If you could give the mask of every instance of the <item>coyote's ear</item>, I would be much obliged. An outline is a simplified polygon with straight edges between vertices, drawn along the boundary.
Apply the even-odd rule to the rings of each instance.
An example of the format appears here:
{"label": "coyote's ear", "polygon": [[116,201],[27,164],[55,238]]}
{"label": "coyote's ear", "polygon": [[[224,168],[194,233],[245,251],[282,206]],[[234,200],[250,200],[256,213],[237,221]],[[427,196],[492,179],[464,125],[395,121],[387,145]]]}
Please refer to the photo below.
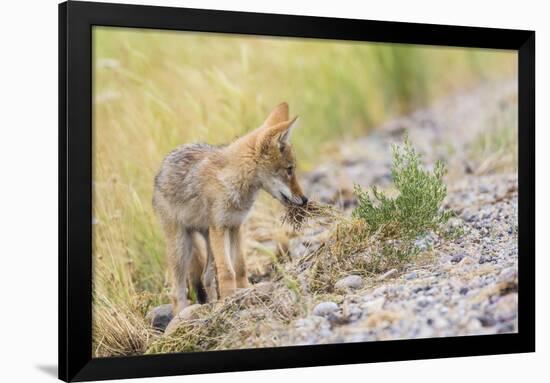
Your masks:
{"label": "coyote's ear", "polygon": [[291,131],[296,124],[298,118],[297,116],[289,121],[284,121],[273,126],[269,127],[262,131],[262,133],[259,143],[260,141],[261,152],[264,153],[268,152],[271,147],[275,147],[282,151],[287,143],[289,142],[290,136]]}
{"label": "coyote's ear", "polygon": [[279,149],[283,149],[285,145],[289,143],[290,137],[292,131],[298,124],[298,116],[296,116],[289,122],[287,127],[285,128],[287,129],[282,130],[278,137],[278,141]]}
{"label": "coyote's ear", "polygon": [[270,127],[285,121],[288,121],[289,117],[289,110],[288,105],[285,101],[275,107],[264,122],[261,127]]}

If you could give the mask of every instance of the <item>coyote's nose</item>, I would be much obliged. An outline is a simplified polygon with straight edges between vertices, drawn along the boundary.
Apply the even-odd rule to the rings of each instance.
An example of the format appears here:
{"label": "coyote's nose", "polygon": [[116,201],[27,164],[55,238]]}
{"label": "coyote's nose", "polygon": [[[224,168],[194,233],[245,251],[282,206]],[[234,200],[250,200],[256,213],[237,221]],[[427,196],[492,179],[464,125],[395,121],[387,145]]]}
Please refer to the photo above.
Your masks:
{"label": "coyote's nose", "polygon": [[308,198],[305,196],[303,196],[301,197],[302,205],[306,205],[308,201]]}

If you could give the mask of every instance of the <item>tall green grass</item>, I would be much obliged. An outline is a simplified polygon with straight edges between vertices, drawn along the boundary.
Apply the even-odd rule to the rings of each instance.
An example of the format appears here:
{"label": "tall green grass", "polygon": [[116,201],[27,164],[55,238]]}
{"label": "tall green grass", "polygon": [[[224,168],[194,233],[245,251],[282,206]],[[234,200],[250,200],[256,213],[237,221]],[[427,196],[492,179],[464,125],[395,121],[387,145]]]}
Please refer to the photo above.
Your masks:
{"label": "tall green grass", "polygon": [[318,146],[333,138],[350,137],[367,132],[389,117],[408,112],[452,91],[470,87],[488,79],[504,77],[516,69],[515,53],[498,51],[320,40],[248,37],[214,34],[96,28],[94,32],[95,83],[96,99],[101,109],[105,104],[121,117],[117,121],[132,126],[132,118],[141,125],[147,123],[152,146],[169,147],[184,141],[205,140],[217,143],[225,142],[256,127],[272,107],[282,101],[289,101],[292,112],[303,117],[295,145],[301,159],[312,163],[316,157]]}
{"label": "tall green grass", "polygon": [[[476,170],[479,174],[510,170],[517,170],[518,164],[518,109],[504,104],[500,104],[497,111],[490,114],[486,119],[485,126],[488,128],[477,135],[473,141],[468,155],[476,166]],[[517,103],[517,99],[506,100],[509,103]]]}

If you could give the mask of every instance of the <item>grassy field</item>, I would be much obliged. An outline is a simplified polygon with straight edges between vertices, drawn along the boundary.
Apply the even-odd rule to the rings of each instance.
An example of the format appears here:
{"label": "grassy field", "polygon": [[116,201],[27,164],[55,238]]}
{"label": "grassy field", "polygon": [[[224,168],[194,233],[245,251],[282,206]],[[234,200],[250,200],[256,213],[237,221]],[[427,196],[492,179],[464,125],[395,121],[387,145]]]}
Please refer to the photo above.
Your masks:
{"label": "grassy field", "polygon": [[[132,331],[140,330],[140,340],[149,330],[143,324],[143,316],[152,305],[168,302],[162,235],[151,205],[153,179],[163,157],[180,143],[202,141],[215,144],[226,142],[258,126],[271,108],[283,100],[289,102],[292,114],[301,115],[301,127],[294,133],[293,140],[301,172],[311,169],[320,161],[319,152],[329,159],[331,146],[343,139],[364,135],[388,119],[424,106],[445,95],[509,76],[517,69],[516,55],[511,52],[482,50],[273,38],[245,37],[208,34],[129,30],[95,27],[93,34],[93,129],[94,162],[93,175],[94,355],[101,356],[144,351],[141,343],[132,341]],[[276,204],[263,196],[255,207],[247,227],[271,237],[284,236],[286,231],[278,224]],[[114,325],[121,336],[119,349],[102,347],[103,340]],[[477,149],[480,153],[489,150],[494,141],[488,136]],[[263,267],[250,257],[250,267]]]}

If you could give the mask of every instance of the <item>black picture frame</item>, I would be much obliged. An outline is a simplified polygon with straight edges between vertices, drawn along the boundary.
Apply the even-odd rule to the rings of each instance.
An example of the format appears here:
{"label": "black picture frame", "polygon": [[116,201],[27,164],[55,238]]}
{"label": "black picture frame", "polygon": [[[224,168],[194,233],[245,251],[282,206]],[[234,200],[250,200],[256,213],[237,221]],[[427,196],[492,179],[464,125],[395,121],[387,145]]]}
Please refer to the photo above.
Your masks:
{"label": "black picture frame", "polygon": [[[69,1],[59,4],[59,378],[66,381],[78,381],[267,369],[451,357],[531,352],[535,350],[535,62],[535,35],[534,31],[312,17],[178,8]],[[519,281],[518,333],[510,334],[438,338],[220,351],[200,353],[170,354],[128,357],[92,358],[92,189],[92,81],[92,29],[94,25],[106,26],[315,38],[466,47],[510,49],[518,51],[519,69]]]}

